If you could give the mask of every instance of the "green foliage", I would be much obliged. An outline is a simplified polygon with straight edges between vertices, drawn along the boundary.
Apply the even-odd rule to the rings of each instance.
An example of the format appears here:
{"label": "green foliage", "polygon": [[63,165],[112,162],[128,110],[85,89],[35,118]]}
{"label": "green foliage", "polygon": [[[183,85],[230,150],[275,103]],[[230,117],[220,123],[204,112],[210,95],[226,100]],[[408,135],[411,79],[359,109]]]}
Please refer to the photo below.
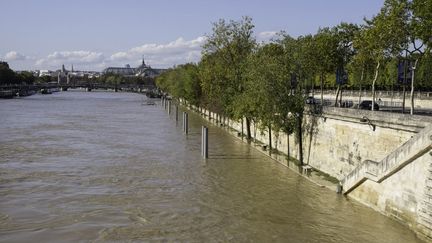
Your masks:
{"label": "green foliage", "polygon": [[207,36],[207,40],[203,47],[204,72],[200,72],[203,84],[210,89],[204,89],[208,97],[213,99],[213,97],[222,95],[223,99],[221,105],[224,113],[238,119],[249,115],[248,111],[242,109],[243,105],[237,101],[244,97],[245,84],[246,80],[245,75],[247,71],[247,62],[249,57],[256,45],[256,42],[253,36],[253,28],[255,28],[250,17],[245,17],[240,21],[231,21],[227,23],[225,20],[221,20],[213,25],[213,33]]}
{"label": "green foliage", "polygon": [[156,82],[157,86],[164,91],[167,92],[176,97],[183,98],[187,100],[192,104],[197,105],[200,103],[201,95],[202,91],[201,90],[200,81],[198,75],[198,65],[191,63],[186,64],[178,66],[174,69],[170,69],[157,77]]}
{"label": "green foliage", "polygon": [[122,84],[139,85],[147,85],[151,86],[151,85],[155,86],[155,82],[154,78],[146,77],[137,77],[139,76],[131,77],[127,77],[117,74],[112,73],[108,73],[101,76],[95,79],[90,80],[93,81],[91,82],[110,84],[108,85],[118,85]]}
{"label": "green foliage", "polygon": [[35,82],[35,78],[31,72],[24,71],[22,72],[16,73],[12,70],[9,67],[8,63],[6,62],[0,62],[0,85],[19,84],[31,84]]}
{"label": "green foliage", "polygon": [[15,83],[15,73],[9,67],[8,63],[4,62],[0,62],[0,84],[11,84]]}
{"label": "green foliage", "polygon": [[413,31],[415,35],[419,37],[419,38],[426,46],[426,53],[429,55],[432,47],[432,36],[431,32],[432,28],[432,0],[413,0],[412,3],[413,21],[412,19],[413,25]]}
{"label": "green foliage", "polygon": [[24,71],[17,74],[16,75],[16,82],[19,83],[33,84],[34,83],[36,79],[32,72]]}
{"label": "green foliage", "polygon": [[34,81],[37,83],[47,83],[52,81],[52,80],[51,76],[46,75],[46,76],[39,77]]}
{"label": "green foliage", "polygon": [[[409,54],[409,58],[420,58],[422,50],[412,43],[423,42],[426,55],[417,67],[418,86],[424,89],[431,89],[432,59],[430,49],[431,0],[385,0],[383,7],[377,15],[360,26],[348,23],[341,23],[335,27],[319,29],[316,34],[294,38],[281,31],[278,39],[271,43],[257,45],[253,35],[254,25],[248,16],[239,21],[229,21],[221,20],[213,24],[213,32],[209,35],[203,47],[202,58],[198,64],[187,64],[178,66],[159,76],[156,81],[158,87],[174,96],[183,98],[196,105],[204,106],[211,110],[235,119],[246,119],[246,123],[253,121],[265,129],[269,127],[276,132],[281,130],[289,134],[296,133],[301,152],[303,128],[303,116],[305,109],[305,99],[317,85],[329,88],[335,88],[335,75],[337,68],[342,67],[348,71],[349,79],[348,87],[374,90],[376,85],[382,89],[393,89],[396,85],[398,59],[404,51]],[[292,82],[292,77],[296,77],[296,83]]]}

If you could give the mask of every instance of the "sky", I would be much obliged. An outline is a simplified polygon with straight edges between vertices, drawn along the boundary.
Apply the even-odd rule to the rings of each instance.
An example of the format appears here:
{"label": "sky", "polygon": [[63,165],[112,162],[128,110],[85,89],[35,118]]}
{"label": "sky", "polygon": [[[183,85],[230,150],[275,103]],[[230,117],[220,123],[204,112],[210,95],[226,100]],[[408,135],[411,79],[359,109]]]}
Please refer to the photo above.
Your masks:
{"label": "sky", "polygon": [[1,0],[0,5],[0,60],[7,61],[13,70],[58,70],[63,63],[69,70],[72,64],[75,70],[89,70],[100,71],[109,66],[138,66],[144,56],[145,62],[155,68],[166,68],[189,62],[198,62],[201,56],[201,47],[206,40],[205,36],[212,33],[212,24],[220,19],[239,20],[244,16],[253,17],[254,33],[258,41],[267,41],[274,37],[277,32],[284,31],[294,37],[315,33],[321,27],[331,27],[346,22],[361,24],[364,18],[370,18],[378,13],[385,0],[205,0],[116,0]]}

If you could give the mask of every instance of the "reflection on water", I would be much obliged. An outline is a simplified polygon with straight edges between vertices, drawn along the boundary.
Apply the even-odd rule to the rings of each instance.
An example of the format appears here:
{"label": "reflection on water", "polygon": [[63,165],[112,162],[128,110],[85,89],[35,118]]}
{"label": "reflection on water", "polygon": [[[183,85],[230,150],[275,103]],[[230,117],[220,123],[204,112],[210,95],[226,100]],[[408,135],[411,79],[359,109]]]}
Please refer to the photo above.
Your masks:
{"label": "reflection on water", "polygon": [[0,100],[0,242],[24,242],[129,241],[248,242],[418,242],[413,233],[398,223],[330,191],[315,185],[266,157],[246,144],[236,140],[219,128],[210,126],[209,160],[202,160],[200,156],[200,126],[205,122],[195,115],[190,114],[190,133],[186,136],[182,135],[181,126],[159,106],[142,105],[142,96],[137,94],[94,92],[63,92],[47,96],[37,95],[20,99]]}

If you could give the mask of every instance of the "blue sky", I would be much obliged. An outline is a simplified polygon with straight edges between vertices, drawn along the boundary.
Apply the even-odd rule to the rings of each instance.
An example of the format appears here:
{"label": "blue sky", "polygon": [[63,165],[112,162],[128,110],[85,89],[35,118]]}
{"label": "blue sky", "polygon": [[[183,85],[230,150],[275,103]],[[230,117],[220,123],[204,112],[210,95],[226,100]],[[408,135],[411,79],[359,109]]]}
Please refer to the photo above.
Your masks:
{"label": "blue sky", "polygon": [[211,33],[212,23],[222,18],[237,20],[246,15],[252,17],[257,39],[264,41],[270,38],[277,32],[283,30],[293,36],[315,33],[319,27],[334,26],[341,22],[362,23],[364,17],[369,18],[378,12],[384,0],[268,0],[264,1],[252,0],[184,0],[180,1],[156,0],[124,0],[120,1],[102,0],[1,0],[0,5],[1,12],[0,17],[0,59],[7,61],[14,70],[59,69],[63,63],[69,68],[72,63],[75,69],[86,70],[100,70],[108,66],[138,65],[143,54],[148,63],[154,67],[168,67],[178,64],[199,60],[201,47],[205,40],[204,36]]}

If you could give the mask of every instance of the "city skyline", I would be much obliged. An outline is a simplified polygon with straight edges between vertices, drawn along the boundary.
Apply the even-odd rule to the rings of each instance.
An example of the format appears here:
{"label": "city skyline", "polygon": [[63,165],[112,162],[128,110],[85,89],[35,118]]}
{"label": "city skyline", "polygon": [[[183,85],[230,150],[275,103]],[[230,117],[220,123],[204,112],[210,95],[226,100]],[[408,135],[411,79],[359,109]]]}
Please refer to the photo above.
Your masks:
{"label": "city skyline", "polygon": [[364,17],[369,18],[378,13],[383,1],[368,0],[359,2],[338,0],[322,2],[317,0],[299,1],[199,1],[185,1],[181,2],[167,1],[94,1],[88,2],[80,0],[71,2],[50,0],[34,1],[1,1],[0,6],[4,11],[0,19],[0,28],[5,34],[0,41],[0,59],[8,62],[14,70],[59,69],[63,63],[69,68],[73,63],[75,69],[100,71],[109,66],[139,65],[143,56],[151,67],[164,68],[188,62],[197,62],[201,56],[201,46],[205,41],[205,35],[211,33],[213,23],[220,19],[233,20],[240,20],[242,16],[251,16],[255,27],[254,32],[258,41],[266,41],[274,37],[276,33],[283,31],[295,37],[300,35],[313,34],[321,27],[331,27],[343,22],[362,23]]}

